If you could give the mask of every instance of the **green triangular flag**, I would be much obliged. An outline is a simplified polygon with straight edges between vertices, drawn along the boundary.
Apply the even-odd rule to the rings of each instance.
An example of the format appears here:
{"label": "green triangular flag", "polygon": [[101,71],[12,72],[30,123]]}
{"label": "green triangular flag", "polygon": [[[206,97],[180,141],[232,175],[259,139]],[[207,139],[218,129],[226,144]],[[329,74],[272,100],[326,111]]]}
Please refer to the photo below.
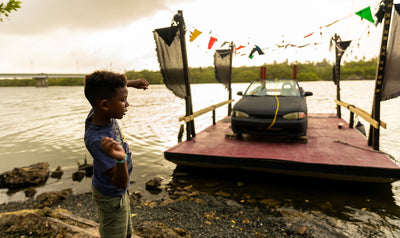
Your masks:
{"label": "green triangular flag", "polygon": [[373,23],[374,23],[374,20],[372,16],[370,6],[367,7],[355,13],[356,14],[362,18],[363,18]]}

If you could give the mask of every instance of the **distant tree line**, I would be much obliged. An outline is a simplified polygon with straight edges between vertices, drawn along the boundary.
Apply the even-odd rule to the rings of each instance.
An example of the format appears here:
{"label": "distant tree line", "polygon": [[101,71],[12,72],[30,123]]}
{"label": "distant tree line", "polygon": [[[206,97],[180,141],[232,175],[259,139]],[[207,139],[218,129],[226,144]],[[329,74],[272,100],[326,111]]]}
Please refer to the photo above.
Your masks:
{"label": "distant tree line", "polygon": [[[377,63],[377,57],[368,61],[346,62],[341,67],[341,80],[370,80],[375,78]],[[317,63],[297,63],[297,77],[298,81],[323,81],[332,80],[332,74],[333,66],[325,60]],[[260,66],[254,66],[248,67],[243,66],[232,68],[232,83],[246,83],[260,78]],[[189,78],[191,83],[216,83],[214,67],[209,67],[189,68]],[[275,62],[271,64],[263,64],[267,69],[267,78],[293,78],[293,64],[288,64],[288,62],[278,63]],[[159,70],[155,71],[145,70],[139,71],[132,70],[125,73],[128,79],[144,78],[151,84],[163,84],[163,79]],[[83,86],[83,78],[60,78],[58,79],[48,79],[48,86]],[[7,80],[0,80],[0,86],[35,86],[34,79],[9,79]]]}
{"label": "distant tree line", "polygon": [[[366,80],[375,79],[377,63],[377,57],[368,61],[347,62],[341,66],[341,80]],[[297,79],[300,81],[321,81],[332,80],[333,73],[332,75],[333,66],[325,60],[317,63],[297,63]],[[241,67],[233,67],[232,72],[232,83],[238,83],[249,82],[260,78],[260,66],[255,66],[247,67],[243,66]],[[191,83],[216,83],[214,67],[189,68],[189,79]],[[293,64],[288,64],[288,62],[276,63],[270,64],[263,64],[267,69],[267,78],[293,78]],[[151,71],[147,70],[137,71],[134,70],[125,72],[128,79],[144,78],[152,84],[163,84],[163,79],[160,71]]]}

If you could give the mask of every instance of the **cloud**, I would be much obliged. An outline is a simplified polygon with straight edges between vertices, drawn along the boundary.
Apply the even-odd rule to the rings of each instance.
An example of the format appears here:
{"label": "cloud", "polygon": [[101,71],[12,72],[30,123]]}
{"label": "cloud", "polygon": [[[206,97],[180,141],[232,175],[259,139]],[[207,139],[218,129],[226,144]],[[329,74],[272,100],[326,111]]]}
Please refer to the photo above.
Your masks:
{"label": "cloud", "polygon": [[179,0],[148,0],[144,1],[126,0],[36,0],[32,1],[23,1],[21,8],[17,12],[13,12],[10,17],[0,24],[0,29],[3,33],[14,34],[39,34],[57,29],[80,30],[97,30],[123,26],[129,24],[142,18],[150,16],[161,10],[167,10],[169,5],[181,1]]}

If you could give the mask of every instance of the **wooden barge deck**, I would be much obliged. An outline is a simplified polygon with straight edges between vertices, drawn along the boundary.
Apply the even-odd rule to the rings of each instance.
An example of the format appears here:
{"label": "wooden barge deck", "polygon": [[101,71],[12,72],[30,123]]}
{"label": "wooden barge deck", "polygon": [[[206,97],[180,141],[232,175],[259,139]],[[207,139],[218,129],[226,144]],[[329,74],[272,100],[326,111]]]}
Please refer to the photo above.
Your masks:
{"label": "wooden barge deck", "polygon": [[[197,134],[195,138],[178,144],[164,152],[164,158],[178,165],[211,168],[222,168],[251,170],[282,174],[350,181],[380,183],[389,183],[400,179],[400,167],[386,154],[378,151],[374,151],[368,146],[366,137],[355,129],[349,127],[347,122],[331,114],[309,114],[308,124],[307,141],[260,137],[260,136],[245,135],[241,138],[229,137],[232,133],[230,126],[230,117],[225,118]],[[344,124],[340,129],[339,123]]]}

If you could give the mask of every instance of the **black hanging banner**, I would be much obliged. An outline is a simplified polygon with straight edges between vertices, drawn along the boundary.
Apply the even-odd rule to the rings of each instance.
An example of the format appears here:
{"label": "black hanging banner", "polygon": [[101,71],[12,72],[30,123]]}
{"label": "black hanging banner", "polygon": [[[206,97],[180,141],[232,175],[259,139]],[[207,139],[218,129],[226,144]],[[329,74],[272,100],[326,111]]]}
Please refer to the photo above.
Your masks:
{"label": "black hanging banner", "polygon": [[[173,22],[171,27],[156,29],[153,32],[154,37],[156,44],[156,50],[164,83],[168,89],[172,91],[177,96],[185,100],[186,116],[189,116],[193,114],[189,76],[189,71],[187,59],[185,36],[185,25],[182,11],[178,9],[178,13],[174,15]],[[195,130],[194,121],[192,119],[186,123],[187,140],[189,140],[196,135]]]}
{"label": "black hanging banner", "polygon": [[154,37],[156,44],[156,50],[164,83],[169,90],[170,90],[177,96],[184,99],[187,95],[185,84],[185,80],[183,68],[183,62],[182,58],[181,45],[179,35],[180,32],[177,26],[171,26],[171,27],[156,29],[153,32]]}
{"label": "black hanging banner", "polygon": [[339,80],[340,80],[340,65],[341,59],[345,51],[349,46],[351,42],[352,41],[336,41],[336,47],[335,51],[336,57],[336,62],[334,66],[333,67],[333,80],[335,84],[336,85],[337,85]]}
{"label": "black hanging banner", "polygon": [[228,89],[231,83],[231,74],[232,66],[231,68],[232,53],[231,55],[232,50],[230,49],[220,49],[215,51],[214,58],[215,74],[217,82],[224,84],[226,89]]}

